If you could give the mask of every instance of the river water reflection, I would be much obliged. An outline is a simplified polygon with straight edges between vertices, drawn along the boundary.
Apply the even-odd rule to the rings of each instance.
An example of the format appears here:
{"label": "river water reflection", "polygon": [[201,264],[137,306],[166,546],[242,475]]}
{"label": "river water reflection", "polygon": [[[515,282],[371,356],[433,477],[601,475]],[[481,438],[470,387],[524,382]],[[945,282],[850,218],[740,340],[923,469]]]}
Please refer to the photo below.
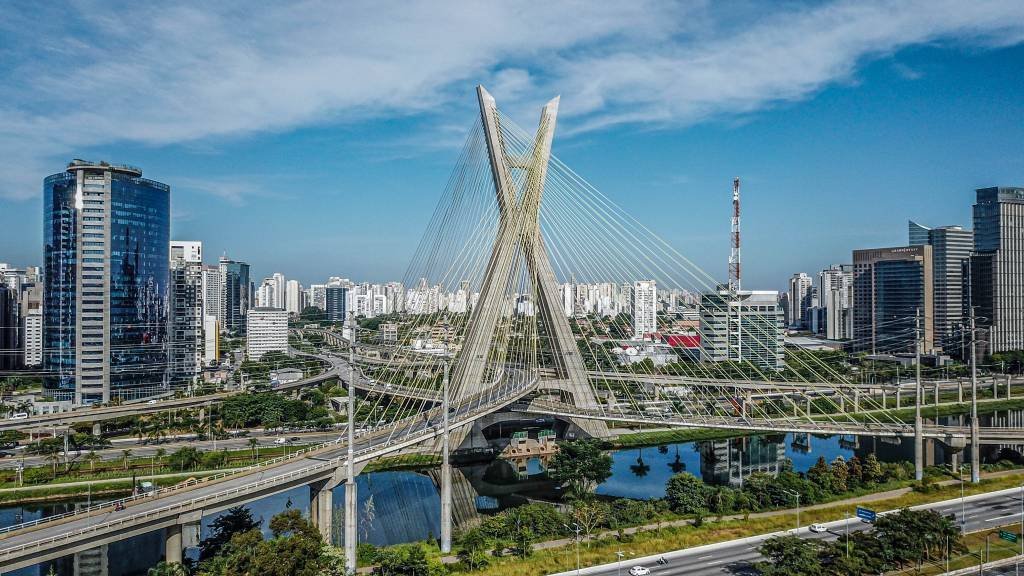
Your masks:
{"label": "river water reflection", "polygon": [[[882,461],[912,460],[912,439],[902,440],[794,434],[777,434],[683,443],[613,451],[612,476],[597,488],[598,495],[646,499],[663,497],[666,481],[677,472],[690,472],[708,484],[741,487],[744,479],[754,472],[776,473],[787,459],[798,472],[806,471],[822,456],[829,462],[839,456],[846,458],[874,453]],[[438,536],[440,507],[437,470],[368,473],[358,477],[360,542],[384,545],[428,539]],[[546,477],[546,459],[536,457],[519,461],[497,460],[487,463],[456,467],[453,474],[453,507],[456,525],[468,525],[491,513],[533,501],[558,501],[560,488]],[[163,532],[158,531],[98,549],[14,572],[18,576],[45,576],[52,566],[57,576],[141,576],[163,557]],[[309,514],[309,491],[302,487],[251,503],[250,508],[254,516],[261,519],[264,533],[272,516],[292,506]],[[0,508],[0,526],[60,513],[82,504],[75,501]],[[335,492],[335,543],[341,543],[343,487]],[[949,458],[942,444],[929,442],[926,454],[928,463],[945,463]],[[1023,412],[1000,413],[982,420],[1000,425],[1023,418]],[[204,538],[215,515],[203,518],[200,532]],[[989,454],[998,447],[986,447]]]}

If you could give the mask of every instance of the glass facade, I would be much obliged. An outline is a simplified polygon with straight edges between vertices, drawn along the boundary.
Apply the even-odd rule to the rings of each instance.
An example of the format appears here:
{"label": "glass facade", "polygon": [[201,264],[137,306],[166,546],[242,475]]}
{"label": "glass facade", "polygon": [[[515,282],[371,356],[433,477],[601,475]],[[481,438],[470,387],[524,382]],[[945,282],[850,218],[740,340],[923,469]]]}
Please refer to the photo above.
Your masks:
{"label": "glass facade", "polygon": [[158,392],[147,388],[164,386],[167,363],[167,341],[170,221],[169,188],[164,184],[122,174],[113,174],[111,182],[110,267],[110,385],[113,396],[133,396],[125,388],[144,388],[140,392],[145,395]]}
{"label": "glass facade", "polygon": [[44,365],[48,375],[45,381],[45,388],[52,390],[75,390],[76,341],[76,304],[78,271],[77,264],[77,210],[75,210],[76,180],[75,173],[65,172],[50,176],[44,180],[44,279],[45,283],[43,309],[44,321],[43,341]]}
{"label": "glass facade", "polygon": [[166,389],[168,300],[170,191],[168,185],[142,178],[140,169],[76,161],[63,173],[53,175],[44,180],[44,236],[45,296],[43,305],[45,365],[50,374],[43,385],[56,400],[71,400],[77,403],[105,402],[114,398],[131,399],[154,394]]}

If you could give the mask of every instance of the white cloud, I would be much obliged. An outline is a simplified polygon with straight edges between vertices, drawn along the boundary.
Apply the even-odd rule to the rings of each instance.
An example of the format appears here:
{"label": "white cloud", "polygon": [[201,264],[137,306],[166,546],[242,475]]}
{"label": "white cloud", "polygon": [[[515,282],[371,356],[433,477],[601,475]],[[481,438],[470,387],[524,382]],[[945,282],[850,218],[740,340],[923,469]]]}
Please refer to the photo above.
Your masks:
{"label": "white cloud", "polygon": [[794,5],[768,16],[699,2],[648,2],[473,2],[367,3],[306,2],[276,6],[247,3],[211,3],[95,5],[89,2],[54,8],[26,2],[0,25],[0,110],[0,153],[25,167],[30,178],[0,184],[0,198],[36,196],[41,175],[80,149],[125,141],[160,145],[292,128],[319,123],[416,114],[437,115],[439,123],[449,123],[472,107],[471,85],[484,82],[513,115],[535,108],[556,93],[562,93],[562,127],[578,132],[624,123],[683,125],[713,117],[750,113],[779,102],[806,98],[830,83],[852,79],[859,64],[914,44],[953,41],[981,47],[1009,45],[1024,40],[1024,4],[1018,0],[897,2],[841,1],[812,6]]}

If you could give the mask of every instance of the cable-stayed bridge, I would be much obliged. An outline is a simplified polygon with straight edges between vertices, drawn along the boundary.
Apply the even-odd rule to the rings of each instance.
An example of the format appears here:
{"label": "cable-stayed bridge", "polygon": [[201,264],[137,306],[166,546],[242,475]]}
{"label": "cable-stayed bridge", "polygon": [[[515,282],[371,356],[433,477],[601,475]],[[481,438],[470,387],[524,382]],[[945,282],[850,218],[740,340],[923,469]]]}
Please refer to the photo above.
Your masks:
{"label": "cable-stayed bridge", "polygon": [[[564,164],[551,152],[559,100],[544,105],[536,132],[527,132],[502,113],[487,90],[477,87],[480,118],[471,126],[453,171],[405,276],[410,290],[406,310],[389,320],[392,332],[385,340],[375,329],[350,338],[347,356],[323,356],[331,366],[325,377],[339,376],[348,388],[348,430],[335,441],[238,472],[125,500],[125,507],[106,504],[0,531],[0,571],[12,570],[154,530],[166,529],[167,561],[181,561],[184,526],[194,526],[205,515],[300,486],[310,486],[312,519],[326,536],[332,533],[333,488],[345,483],[345,546],[349,569],[355,569],[356,519],[355,474],[371,459],[410,450],[441,451],[441,548],[450,550],[452,521],[450,452],[476,431],[474,426],[501,411],[551,414],[565,420],[574,435],[605,438],[627,424],[914,437],[921,472],[921,443],[926,436],[961,447],[968,436],[980,442],[976,416],[970,428],[926,425],[920,411],[925,391],[916,383],[913,406],[899,405],[901,389],[855,382],[843,368],[815,354],[784,355],[777,304],[719,283]],[[651,335],[686,328],[718,352],[697,357],[659,347]],[[700,322],[681,322],[674,308],[683,299],[700,312]],[[585,299],[600,299],[600,313],[580,304],[579,285],[599,287]],[[623,350],[652,354],[659,362],[622,363]],[[964,396],[964,386],[934,388],[935,405],[946,395]],[[910,424],[897,410],[909,407],[917,413]],[[452,301],[441,303],[441,292],[456,294]]]}

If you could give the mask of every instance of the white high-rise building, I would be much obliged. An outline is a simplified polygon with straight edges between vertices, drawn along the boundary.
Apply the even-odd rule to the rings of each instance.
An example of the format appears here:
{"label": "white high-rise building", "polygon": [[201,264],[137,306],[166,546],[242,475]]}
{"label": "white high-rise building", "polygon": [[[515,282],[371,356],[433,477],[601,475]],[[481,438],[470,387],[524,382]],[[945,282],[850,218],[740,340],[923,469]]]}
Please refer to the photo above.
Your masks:
{"label": "white high-rise building", "polygon": [[632,307],[634,339],[641,340],[647,335],[657,331],[657,292],[655,280],[639,281],[634,283],[632,293]]}
{"label": "white high-rise building", "polygon": [[323,311],[326,310],[326,285],[322,284],[312,284],[309,288],[309,305],[318,308]]}
{"label": "white high-rise building", "polygon": [[25,338],[24,339],[24,362],[26,366],[38,366],[42,364],[43,358],[43,318],[41,308],[37,308],[28,312],[24,319]]}
{"label": "white high-rise building", "polygon": [[277,283],[274,278],[265,278],[257,289],[256,294],[256,307],[269,308],[280,308],[274,304],[279,300],[276,296],[278,288]]}
{"label": "white high-rise building", "polygon": [[204,335],[203,364],[209,366],[215,364],[219,359],[219,337],[220,329],[218,319],[216,315],[209,314],[204,316]]}
{"label": "white high-rise building", "polygon": [[194,381],[202,371],[204,339],[203,330],[204,307],[203,303],[204,285],[204,276],[202,262],[202,242],[170,241],[169,268],[170,279],[169,298],[170,302],[168,336],[168,356],[171,380],[179,383]]}
{"label": "white high-rise building", "polygon": [[218,326],[222,325],[224,317],[224,290],[223,273],[219,266],[207,266],[205,264],[202,268],[203,280],[203,311],[204,317],[211,315],[216,317],[218,322]]}
{"label": "white high-rise building", "polygon": [[805,273],[801,272],[791,276],[789,283],[789,300],[788,321],[790,326],[800,328],[805,326],[804,322],[806,310],[810,307],[811,288],[813,284],[812,278]]}
{"label": "white high-rise building", "polygon": [[852,265],[834,265],[820,272],[819,279],[819,306],[824,309],[825,322],[824,331],[826,338],[833,340],[843,340],[852,338],[852,303],[853,269]]}
{"label": "white high-rise building", "polygon": [[290,314],[297,315],[301,312],[302,302],[302,289],[300,283],[296,280],[288,280],[286,284],[286,293],[285,309]]}
{"label": "white high-rise building", "polygon": [[277,352],[288,353],[288,313],[282,309],[270,308],[257,308],[249,311],[247,315],[247,354],[250,360],[259,360],[265,354],[269,352]]}
{"label": "white high-rise building", "polygon": [[272,279],[274,286],[274,291],[272,299],[272,307],[285,310],[287,294],[287,283],[284,275],[280,273],[274,273]]}

